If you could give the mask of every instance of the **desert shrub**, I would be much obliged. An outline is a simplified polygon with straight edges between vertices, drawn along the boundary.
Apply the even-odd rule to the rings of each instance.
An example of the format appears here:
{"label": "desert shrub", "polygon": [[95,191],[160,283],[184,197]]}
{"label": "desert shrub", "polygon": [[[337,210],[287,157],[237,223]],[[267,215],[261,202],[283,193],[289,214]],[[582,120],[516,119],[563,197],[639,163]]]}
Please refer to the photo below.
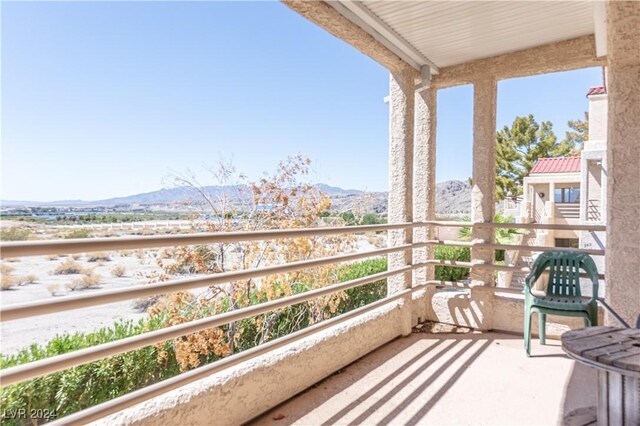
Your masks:
{"label": "desert shrub", "polygon": [[4,276],[5,275],[11,274],[15,269],[14,267],[3,263],[4,264],[0,264],[0,274]]}
{"label": "desert shrub", "polygon": [[90,273],[83,276],[72,281],[71,283],[67,284],[67,288],[72,291],[92,289],[98,288],[98,284],[99,284],[102,278],[101,276],[97,274]]}
{"label": "desert shrub", "polygon": [[365,225],[386,224],[387,222],[387,218],[382,215],[377,214],[373,213],[367,213],[362,216],[361,222],[360,225]]}
{"label": "desert shrub", "polygon": [[[470,260],[470,248],[466,247],[458,247],[440,246],[441,245],[435,247],[435,258],[439,260],[451,260],[469,262]],[[469,277],[469,268],[460,268],[448,266],[435,266],[435,280],[452,281],[457,281],[465,279]]]}
{"label": "desert shrub", "polygon": [[[387,296],[386,278],[358,287],[346,290],[346,299],[342,300],[337,312],[339,314],[353,310],[383,298]],[[386,271],[387,269],[387,257],[371,259],[342,266],[338,270],[338,278],[340,282],[352,280],[366,276]]]}
{"label": "desert shrub", "polygon": [[[1,405],[5,411],[24,409],[46,409],[56,411],[59,417],[67,415],[173,376],[180,372],[173,356],[169,343],[134,350],[102,360],[13,385],[1,387]],[[116,323],[111,327],[101,329],[93,333],[81,333],[58,335],[44,346],[34,344],[14,355],[0,355],[0,368],[6,368],[54,356],[121,339],[159,328],[157,322],[149,321],[141,321],[137,323],[127,321]],[[3,419],[2,425],[28,425],[27,420],[11,419]],[[163,352],[161,363],[159,359],[159,352]]]}
{"label": "desert shrub", "polygon": [[31,284],[35,283],[38,279],[38,277],[34,274],[27,274],[29,275],[21,276],[16,278],[17,282],[18,285]]}
{"label": "desert shrub", "polygon": [[15,286],[20,284],[17,278],[13,274],[15,268],[9,265],[5,264],[0,264],[0,290],[8,290]]}
{"label": "desert shrub", "polygon": [[92,236],[90,231],[87,229],[82,228],[78,228],[73,230],[65,235],[64,239],[72,239],[89,238]]}
{"label": "desert shrub", "polygon": [[175,262],[167,266],[166,270],[170,274],[183,274],[206,273],[220,272],[217,261],[216,256],[211,248],[203,245],[192,247],[180,247],[175,250]]}
{"label": "desert shrub", "polygon": [[61,288],[63,287],[58,284],[49,284],[51,285],[47,285],[46,290],[52,295],[50,296],[55,296],[60,293],[61,293],[63,289]]}
{"label": "desert shrub", "polygon": [[121,265],[117,265],[111,269],[111,274],[115,277],[122,277],[124,276],[126,272],[126,268],[125,267]]}
{"label": "desert shrub", "polygon": [[67,259],[59,264],[54,270],[53,274],[58,275],[85,274],[87,269],[82,266],[76,261],[72,259]]}
{"label": "desert shrub", "polygon": [[46,258],[51,261],[54,261],[59,259],[61,257],[58,255],[47,255]]}
{"label": "desert shrub", "polygon": [[340,219],[344,222],[344,224],[348,226],[357,224],[357,219],[355,215],[352,211],[345,211],[339,215]]}
{"label": "desert shrub", "polygon": [[[177,361],[176,350],[198,357],[198,364],[214,361],[229,353],[223,342],[227,327],[214,328],[208,337],[217,339],[223,345],[207,354],[189,352],[195,335],[136,350],[18,384],[1,388],[2,409],[9,410],[24,408],[57,409],[59,416],[64,416],[176,375],[192,366]],[[157,314],[139,322],[118,322],[111,327],[102,329],[94,333],[80,333],[60,335],[44,346],[34,344],[14,355],[0,357],[0,368],[5,368],[50,357],[158,329],[166,325],[164,318],[169,312],[160,310]],[[236,351],[248,349],[264,341],[271,340],[308,326],[312,323],[312,310],[308,302],[284,308],[278,312],[260,316],[260,320],[274,320],[268,336],[262,336],[255,318],[248,318],[237,323],[240,332],[237,337]],[[331,316],[343,313],[384,297],[386,293],[385,279],[380,281],[345,291],[348,296]],[[386,258],[378,258],[341,266],[337,273],[338,281],[345,281],[384,271],[387,267]],[[211,314],[211,310],[202,306],[185,304],[193,310],[189,317],[194,320]],[[267,301],[265,294],[256,290],[251,293],[249,305]],[[291,289],[295,294],[306,291],[310,288],[303,284],[296,284]],[[54,295],[61,290],[57,284],[46,288]],[[9,425],[25,424],[10,418],[4,422]]]}
{"label": "desert shrub", "polygon": [[108,262],[112,260],[108,254],[109,253],[102,252],[96,252],[98,253],[93,253],[89,255],[87,261],[90,262]]}
{"label": "desert shrub", "polygon": [[18,285],[18,281],[17,281],[16,277],[10,274],[2,274],[0,277],[0,290],[8,290],[17,285]]}
{"label": "desert shrub", "polygon": [[30,229],[18,227],[12,227],[8,228],[0,228],[0,239],[3,241],[20,241],[27,240],[31,233]]}
{"label": "desert shrub", "polygon": [[[499,244],[511,244],[515,235],[524,232],[514,228],[495,228],[495,241]],[[513,217],[504,215],[499,212],[494,215],[494,223],[513,223]],[[459,232],[459,239],[466,241],[471,241],[471,229],[468,227],[462,227]],[[494,260],[499,262],[504,261],[505,253],[505,249],[495,249]],[[470,217],[466,217],[462,220],[469,221]]]}

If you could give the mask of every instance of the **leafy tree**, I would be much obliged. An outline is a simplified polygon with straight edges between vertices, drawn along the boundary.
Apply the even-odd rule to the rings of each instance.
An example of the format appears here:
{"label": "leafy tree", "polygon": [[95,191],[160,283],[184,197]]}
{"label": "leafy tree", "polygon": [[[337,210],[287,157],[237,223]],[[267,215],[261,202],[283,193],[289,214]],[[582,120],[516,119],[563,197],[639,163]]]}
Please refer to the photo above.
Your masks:
{"label": "leafy tree", "polygon": [[516,117],[511,127],[506,126],[497,133],[496,187],[497,200],[502,200],[509,194],[513,196],[521,194],[523,178],[529,173],[537,159],[547,157],[559,157],[568,155],[575,146],[570,139],[559,144],[553,130],[552,122],[546,121],[538,124],[532,114],[525,117]]}
{"label": "leafy tree", "polygon": [[582,150],[585,141],[589,140],[589,116],[586,110],[584,114],[585,120],[571,120],[567,122],[571,130],[565,132],[565,137],[561,143],[564,147],[568,147],[571,151],[571,155],[577,155]]}

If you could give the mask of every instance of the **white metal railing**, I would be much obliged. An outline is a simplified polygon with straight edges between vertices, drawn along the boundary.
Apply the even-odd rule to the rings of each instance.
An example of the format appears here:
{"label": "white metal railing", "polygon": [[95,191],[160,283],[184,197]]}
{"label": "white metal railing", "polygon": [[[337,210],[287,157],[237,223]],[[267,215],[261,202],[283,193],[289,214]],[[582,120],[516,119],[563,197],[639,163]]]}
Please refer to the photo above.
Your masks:
{"label": "white metal railing", "polygon": [[[80,365],[210,328],[219,326],[387,278],[431,265],[438,265],[465,268],[476,268],[527,273],[529,268],[459,261],[429,259],[422,263],[403,266],[395,269],[250,306],[53,357],[1,370],[0,377],[3,386],[14,384]],[[429,221],[401,224],[218,233],[208,233],[185,235],[113,238],[96,238],[69,240],[8,242],[0,245],[0,259],[30,256],[106,251],[265,240],[313,236],[349,234],[377,231],[404,230],[427,226],[476,227],[529,229],[565,229],[595,231],[605,231],[605,226],[584,225],[516,224]],[[513,249],[541,251],[549,247],[520,245],[490,244],[478,239],[471,242],[439,240],[428,240],[364,252],[301,261],[246,270],[227,272],[186,279],[172,280],[156,284],[141,285],[84,295],[63,297],[58,299],[9,305],[0,309],[1,322],[150,296],[223,284],[234,281],[328,265],[438,245],[500,249]],[[428,285],[460,287],[460,283],[436,281],[428,281],[423,284],[388,296],[368,305],[228,357],[57,420],[55,424],[81,424],[92,421],[216,372],[327,328],[333,325],[404,297]],[[594,255],[604,255],[604,250],[582,250]]]}

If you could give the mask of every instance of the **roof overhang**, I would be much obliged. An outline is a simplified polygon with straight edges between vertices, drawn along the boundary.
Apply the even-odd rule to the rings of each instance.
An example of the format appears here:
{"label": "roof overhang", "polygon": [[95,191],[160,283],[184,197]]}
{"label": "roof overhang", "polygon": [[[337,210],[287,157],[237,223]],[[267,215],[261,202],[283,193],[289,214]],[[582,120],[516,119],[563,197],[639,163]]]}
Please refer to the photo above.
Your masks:
{"label": "roof overhang", "polygon": [[600,57],[606,53],[606,20],[604,2],[582,1],[474,1],[470,2],[448,1],[428,1],[332,0],[327,3],[352,22],[359,26],[417,70],[429,67],[431,72],[437,74],[440,67],[447,67],[592,34],[596,34],[596,46]]}
{"label": "roof overhang", "polygon": [[603,1],[434,1],[326,0],[280,0],[292,9],[374,59],[393,72],[409,68],[414,70],[418,90],[429,86],[444,87],[471,82],[468,74],[484,69],[484,75],[500,79],[595,66],[606,64],[606,13]]}

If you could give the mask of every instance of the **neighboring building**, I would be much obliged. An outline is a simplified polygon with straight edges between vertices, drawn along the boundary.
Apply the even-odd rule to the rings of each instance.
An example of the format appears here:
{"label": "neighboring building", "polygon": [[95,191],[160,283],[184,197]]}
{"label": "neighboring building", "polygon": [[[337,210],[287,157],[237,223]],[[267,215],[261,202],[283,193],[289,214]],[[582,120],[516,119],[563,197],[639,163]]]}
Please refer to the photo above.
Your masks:
{"label": "neighboring building", "polygon": [[[523,183],[523,198],[520,221],[527,223],[566,224],[606,224],[606,199],[607,159],[606,152],[607,130],[607,95],[605,87],[597,86],[589,89],[587,96],[589,100],[589,140],[585,142],[580,156],[561,158],[542,158],[537,161]],[[546,246],[603,249],[606,241],[605,232],[551,230],[537,232],[537,244]],[[604,262],[599,256],[596,260],[600,272],[604,272]]]}

